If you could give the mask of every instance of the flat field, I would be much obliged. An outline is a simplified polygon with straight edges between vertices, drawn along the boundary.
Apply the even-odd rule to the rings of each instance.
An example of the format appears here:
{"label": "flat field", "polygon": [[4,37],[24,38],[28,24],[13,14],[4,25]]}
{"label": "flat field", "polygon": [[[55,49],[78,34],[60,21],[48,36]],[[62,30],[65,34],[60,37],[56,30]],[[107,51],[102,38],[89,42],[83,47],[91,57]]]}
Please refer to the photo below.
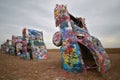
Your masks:
{"label": "flat field", "polygon": [[48,50],[48,58],[45,60],[36,61],[34,60],[24,60],[17,56],[13,56],[6,54],[0,53],[0,80],[120,80],[120,48],[107,48],[106,50],[108,54],[111,61],[111,70],[107,73],[105,77],[103,77],[95,70],[87,70],[87,72],[81,72],[77,73],[67,72],[63,70],[62,71],[61,64],[61,56],[59,52],[59,50]]}

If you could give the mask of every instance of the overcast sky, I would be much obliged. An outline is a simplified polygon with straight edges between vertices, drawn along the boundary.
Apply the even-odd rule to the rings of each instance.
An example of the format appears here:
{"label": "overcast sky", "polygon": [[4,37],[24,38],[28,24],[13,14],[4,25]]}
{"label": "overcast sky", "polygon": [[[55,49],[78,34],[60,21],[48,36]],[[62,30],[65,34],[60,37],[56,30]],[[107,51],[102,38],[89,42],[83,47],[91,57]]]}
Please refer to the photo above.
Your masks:
{"label": "overcast sky", "polygon": [[74,16],[77,17],[83,17],[86,19],[86,23],[89,33],[94,36],[98,38],[102,43],[105,48],[114,48],[119,47],[120,49],[120,0],[0,0],[0,44],[4,42],[7,39],[11,39],[12,34],[13,35],[20,36],[22,35],[22,32],[21,32],[24,27],[38,30],[43,31],[44,39],[46,45],[48,49],[53,48],[57,48],[57,47],[53,45],[52,40],[53,35],[56,31],[60,30],[59,29],[55,27],[54,12],[54,8],[56,4],[66,4],[67,6],[68,11]]}

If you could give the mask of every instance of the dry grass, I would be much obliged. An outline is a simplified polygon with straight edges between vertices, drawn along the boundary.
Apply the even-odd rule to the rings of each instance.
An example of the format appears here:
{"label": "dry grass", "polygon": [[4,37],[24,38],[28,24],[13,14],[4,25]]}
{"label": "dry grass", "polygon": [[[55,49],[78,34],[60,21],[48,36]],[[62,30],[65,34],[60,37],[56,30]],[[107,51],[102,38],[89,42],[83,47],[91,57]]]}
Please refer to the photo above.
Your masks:
{"label": "dry grass", "polygon": [[59,50],[48,50],[48,59],[46,60],[34,61],[28,60],[30,61],[26,61],[20,58],[15,56],[11,56],[6,54],[1,54],[0,52],[0,80],[120,80],[120,61],[120,49],[106,49],[109,54],[109,55],[111,62],[112,63],[110,72],[106,74],[106,77],[104,77],[100,76],[98,72],[94,70],[90,70],[86,72],[76,73],[67,72],[61,69],[61,56],[59,52]]}

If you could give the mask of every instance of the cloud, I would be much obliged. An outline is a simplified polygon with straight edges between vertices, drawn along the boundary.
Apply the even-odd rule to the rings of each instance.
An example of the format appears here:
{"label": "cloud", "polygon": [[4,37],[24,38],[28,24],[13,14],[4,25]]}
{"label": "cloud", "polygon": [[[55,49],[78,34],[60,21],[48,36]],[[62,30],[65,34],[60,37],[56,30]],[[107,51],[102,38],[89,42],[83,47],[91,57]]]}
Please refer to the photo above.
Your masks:
{"label": "cloud", "polygon": [[72,14],[76,17],[85,17],[86,21],[86,24],[90,33],[94,36],[98,37],[101,41],[103,43],[104,47],[120,47],[120,42],[119,44],[120,38],[119,39],[120,31],[119,33],[120,27],[119,29],[120,23],[119,24],[120,19],[120,13],[119,9],[120,5],[119,0],[111,0],[107,1],[103,0],[98,1],[94,0],[76,0],[78,1],[70,0],[42,0],[18,0],[1,0],[0,3],[0,36],[2,36],[0,39],[0,43],[3,43],[7,38],[11,38],[12,35],[22,35],[21,32],[24,27],[29,28],[36,29],[44,32],[44,39],[47,46],[47,48],[58,48],[54,46],[52,42],[52,38],[54,33],[60,29],[55,27],[54,12],[54,8],[56,4],[66,4],[69,11]]}

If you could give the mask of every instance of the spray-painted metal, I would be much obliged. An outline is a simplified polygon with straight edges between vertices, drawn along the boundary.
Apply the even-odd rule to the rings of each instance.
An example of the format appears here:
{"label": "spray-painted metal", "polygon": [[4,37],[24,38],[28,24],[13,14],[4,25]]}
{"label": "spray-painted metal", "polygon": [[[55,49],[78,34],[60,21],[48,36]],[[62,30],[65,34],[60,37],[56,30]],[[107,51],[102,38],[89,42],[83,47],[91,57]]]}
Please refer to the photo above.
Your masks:
{"label": "spray-painted metal", "polygon": [[30,59],[34,60],[32,59],[36,60],[47,59],[47,51],[46,46],[43,39],[43,32],[41,31],[30,29],[28,29],[24,28],[22,33],[23,35],[23,40],[27,42],[27,45],[24,45],[27,47],[27,51],[26,58],[28,53],[30,58]]}
{"label": "spray-painted metal", "polygon": [[64,5],[56,5],[55,9],[54,10],[54,14],[56,26],[57,28],[58,26],[60,31],[55,33],[53,37],[53,41],[54,45],[58,46],[62,46],[60,47],[60,51],[62,58],[62,68],[67,71],[71,71],[75,72],[82,71],[88,69],[90,69],[94,67],[97,68],[100,73],[105,74],[110,68],[110,61],[108,56],[100,41],[96,38],[90,35],[88,31],[85,23],[85,19],[80,17],[81,18],[76,18],[69,13],[66,6]]}

